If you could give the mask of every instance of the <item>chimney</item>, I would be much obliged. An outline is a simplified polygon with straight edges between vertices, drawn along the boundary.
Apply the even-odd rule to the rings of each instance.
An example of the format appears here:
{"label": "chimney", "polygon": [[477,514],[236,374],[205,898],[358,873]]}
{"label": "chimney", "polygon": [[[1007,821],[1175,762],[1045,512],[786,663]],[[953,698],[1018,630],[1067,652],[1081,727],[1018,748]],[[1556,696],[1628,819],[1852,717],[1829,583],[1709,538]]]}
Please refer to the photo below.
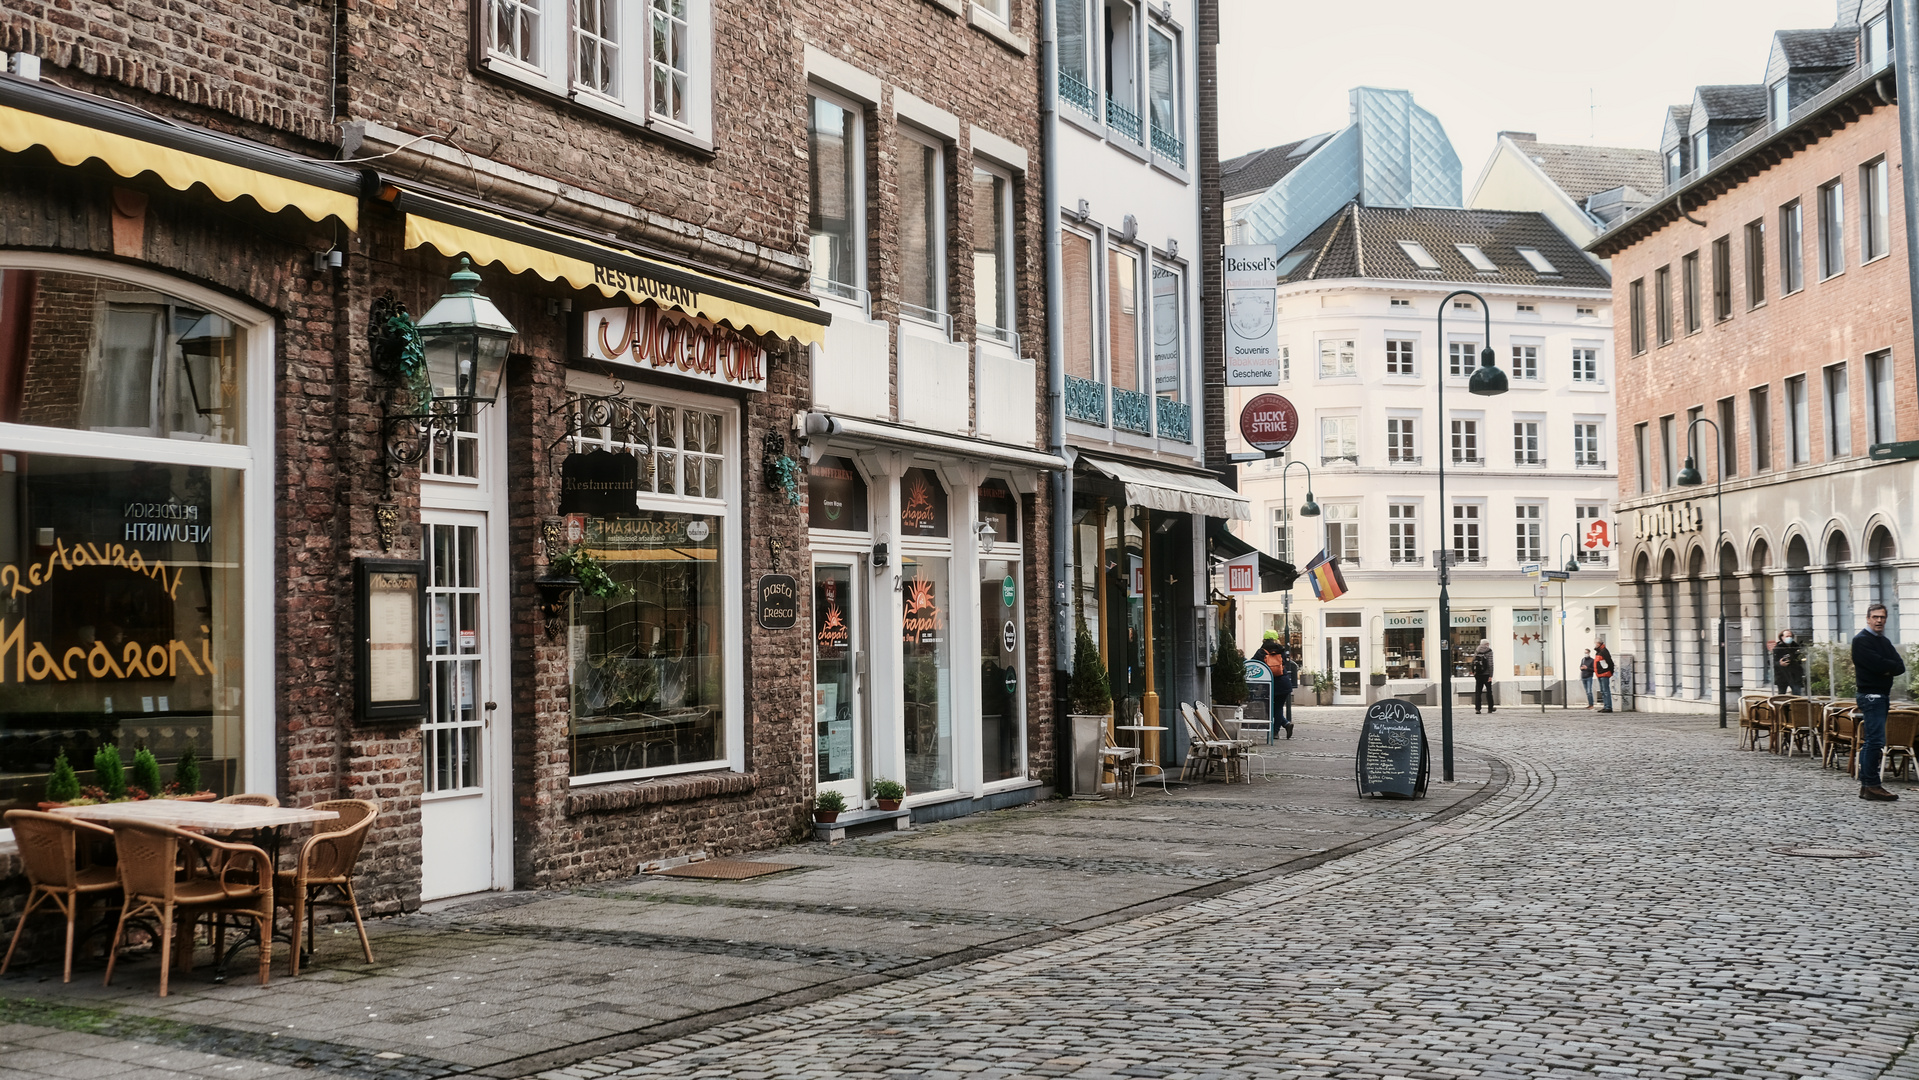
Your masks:
{"label": "chimney", "polygon": [[1537,141],[1537,133],[1514,131],[1502,131],[1498,133],[1498,137],[1511,140],[1516,143],[1533,143]]}

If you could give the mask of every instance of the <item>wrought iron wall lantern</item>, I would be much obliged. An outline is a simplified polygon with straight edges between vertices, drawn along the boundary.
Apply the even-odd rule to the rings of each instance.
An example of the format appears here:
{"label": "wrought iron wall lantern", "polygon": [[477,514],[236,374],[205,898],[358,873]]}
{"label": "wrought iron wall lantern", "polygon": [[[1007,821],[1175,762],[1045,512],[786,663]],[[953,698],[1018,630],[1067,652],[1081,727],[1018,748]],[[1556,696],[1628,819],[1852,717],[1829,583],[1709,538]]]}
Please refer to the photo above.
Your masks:
{"label": "wrought iron wall lantern", "polygon": [[373,369],[388,381],[382,401],[382,431],[389,498],[392,483],[406,468],[419,465],[436,445],[445,445],[477,408],[495,403],[510,342],[518,331],[491,300],[476,290],[482,279],[462,257],[460,269],[451,276],[451,288],[417,321],[389,291],[373,302],[368,332]]}

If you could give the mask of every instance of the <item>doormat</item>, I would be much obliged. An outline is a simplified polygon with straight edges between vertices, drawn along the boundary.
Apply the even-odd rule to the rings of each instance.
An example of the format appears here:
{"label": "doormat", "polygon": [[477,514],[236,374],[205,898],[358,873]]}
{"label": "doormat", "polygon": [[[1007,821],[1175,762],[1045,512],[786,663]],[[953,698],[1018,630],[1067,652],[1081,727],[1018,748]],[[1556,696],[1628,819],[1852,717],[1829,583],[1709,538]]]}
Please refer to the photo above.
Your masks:
{"label": "doormat", "polygon": [[1836,859],[1871,858],[1882,857],[1882,853],[1864,849],[1836,847],[1804,846],[1802,847],[1782,847],[1769,849],[1775,853],[1797,857]]}
{"label": "doormat", "polygon": [[739,880],[799,869],[798,865],[719,859],[709,859],[701,861],[683,864],[651,872],[656,875],[719,880]]}

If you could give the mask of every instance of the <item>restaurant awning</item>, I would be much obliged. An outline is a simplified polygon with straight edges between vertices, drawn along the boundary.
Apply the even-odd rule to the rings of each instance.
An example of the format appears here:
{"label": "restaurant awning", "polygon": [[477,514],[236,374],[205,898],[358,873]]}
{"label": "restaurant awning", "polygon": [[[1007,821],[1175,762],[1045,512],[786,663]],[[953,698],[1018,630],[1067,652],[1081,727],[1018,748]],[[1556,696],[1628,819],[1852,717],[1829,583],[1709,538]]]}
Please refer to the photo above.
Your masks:
{"label": "restaurant awning", "polygon": [[292,206],[316,223],[332,215],[356,231],[362,181],[358,171],[345,166],[298,157],[279,150],[177,122],[166,122],[108,101],[64,91],[47,83],[0,77],[0,149],[16,154],[40,146],[69,167],[97,158],[120,176],[131,178],[150,172],[171,188],[185,192],[199,183],[225,203],[247,196],[270,213]]}
{"label": "restaurant awning", "polygon": [[1157,510],[1186,513],[1230,520],[1251,520],[1249,501],[1211,476],[1180,472],[1083,455],[1080,460],[1088,467],[1123,484],[1128,503]]}
{"label": "restaurant awning", "polygon": [[403,189],[391,201],[405,216],[405,247],[429,246],[448,256],[467,255],[480,264],[496,263],[515,275],[529,271],[544,279],[638,303],[652,303],[729,326],[743,333],[774,335],[807,344],[821,344],[831,316],[814,301],[714,276],[483,209]]}
{"label": "restaurant awning", "polygon": [[[1261,593],[1284,591],[1292,586],[1297,577],[1296,567],[1259,551],[1258,558]],[[1231,532],[1224,521],[1211,517],[1207,523],[1207,534],[1213,545],[1215,555],[1228,559],[1240,557],[1257,550],[1254,546]]]}

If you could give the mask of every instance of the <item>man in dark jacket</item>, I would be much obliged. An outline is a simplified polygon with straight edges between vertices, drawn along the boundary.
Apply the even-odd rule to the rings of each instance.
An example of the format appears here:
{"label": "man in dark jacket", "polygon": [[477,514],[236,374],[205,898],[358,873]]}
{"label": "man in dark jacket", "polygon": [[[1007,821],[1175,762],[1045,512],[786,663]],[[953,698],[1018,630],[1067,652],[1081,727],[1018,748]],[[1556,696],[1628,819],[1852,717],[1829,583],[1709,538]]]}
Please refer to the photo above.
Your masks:
{"label": "man in dark jacket", "polygon": [[1288,653],[1280,641],[1277,631],[1267,630],[1260,649],[1254,654],[1254,659],[1265,664],[1273,676],[1272,722],[1268,739],[1276,737],[1279,728],[1284,727],[1288,740],[1293,736],[1292,690],[1297,686],[1297,675]]}
{"label": "man in dark jacket", "polygon": [[1493,655],[1490,641],[1482,639],[1470,662],[1470,668],[1475,684],[1474,694],[1475,714],[1480,713],[1483,699],[1486,712],[1496,712],[1493,683]]}
{"label": "man in dark jacket", "polygon": [[1905,665],[1896,648],[1883,634],[1887,619],[1887,606],[1875,603],[1868,608],[1866,618],[1867,626],[1856,635],[1850,647],[1857,680],[1856,702],[1860,711],[1859,762],[1860,798],[1872,801],[1895,801],[1898,797],[1882,787],[1881,766],[1885,743],[1889,696],[1894,678],[1905,673]]}
{"label": "man in dark jacket", "polygon": [[1600,706],[1598,711],[1602,713],[1614,712],[1613,705],[1612,681],[1616,668],[1615,663],[1604,641],[1598,641],[1594,649],[1594,673],[1598,682]]}

